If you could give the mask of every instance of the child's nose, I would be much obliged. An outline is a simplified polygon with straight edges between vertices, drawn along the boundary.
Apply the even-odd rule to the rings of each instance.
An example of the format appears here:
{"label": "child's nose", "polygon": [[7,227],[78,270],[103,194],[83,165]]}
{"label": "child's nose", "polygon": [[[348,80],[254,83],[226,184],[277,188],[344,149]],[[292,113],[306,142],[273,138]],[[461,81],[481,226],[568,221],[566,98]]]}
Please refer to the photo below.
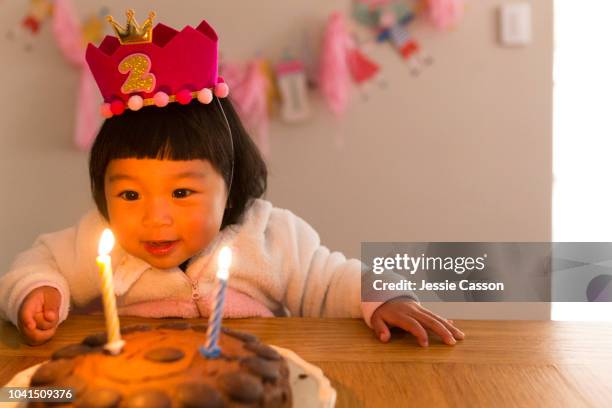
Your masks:
{"label": "child's nose", "polygon": [[172,215],[170,209],[169,203],[165,200],[159,199],[151,200],[146,207],[145,212],[143,219],[143,225],[147,227],[154,227],[172,225]]}

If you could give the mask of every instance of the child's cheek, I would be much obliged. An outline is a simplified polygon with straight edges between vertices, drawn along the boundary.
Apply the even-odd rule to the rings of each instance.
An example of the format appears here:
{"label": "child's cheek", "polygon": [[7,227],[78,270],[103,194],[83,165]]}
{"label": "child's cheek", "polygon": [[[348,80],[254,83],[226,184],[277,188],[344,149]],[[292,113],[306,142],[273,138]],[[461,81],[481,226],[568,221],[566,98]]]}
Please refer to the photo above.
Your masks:
{"label": "child's cheek", "polygon": [[201,213],[192,217],[184,223],[184,229],[182,235],[183,239],[187,241],[188,247],[193,251],[197,252],[205,248],[215,237],[219,230],[219,222],[213,217],[209,217],[203,216]]}
{"label": "child's cheek", "polygon": [[119,206],[109,206],[109,211],[110,225],[117,240],[124,248],[134,241],[138,242],[140,240],[139,233],[140,217],[132,211],[127,211]]}

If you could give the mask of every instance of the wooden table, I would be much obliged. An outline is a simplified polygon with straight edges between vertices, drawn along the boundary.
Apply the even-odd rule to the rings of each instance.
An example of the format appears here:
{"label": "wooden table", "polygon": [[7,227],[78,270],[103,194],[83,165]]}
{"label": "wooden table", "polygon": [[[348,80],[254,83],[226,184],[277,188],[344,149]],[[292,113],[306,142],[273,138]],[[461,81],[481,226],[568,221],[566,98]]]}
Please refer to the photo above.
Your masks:
{"label": "wooden table", "polygon": [[[264,318],[226,321],[227,326],[256,334],[265,342],[294,350],[306,360],[321,367],[338,392],[338,407],[395,407],[408,406],[431,407],[612,407],[612,324],[539,321],[457,321],[458,325],[468,337],[452,348],[433,338],[428,348],[418,347],[411,335],[395,334],[389,344],[380,344],[362,321],[350,319]],[[6,322],[0,326],[0,383],[4,384],[17,372],[46,359],[53,350],[69,343],[77,342],[90,333],[104,330],[104,321],[98,316],[72,316],[59,327],[55,337],[45,345],[34,347],[24,345],[14,327]],[[122,325],[151,322],[159,323],[158,319],[122,318]]]}

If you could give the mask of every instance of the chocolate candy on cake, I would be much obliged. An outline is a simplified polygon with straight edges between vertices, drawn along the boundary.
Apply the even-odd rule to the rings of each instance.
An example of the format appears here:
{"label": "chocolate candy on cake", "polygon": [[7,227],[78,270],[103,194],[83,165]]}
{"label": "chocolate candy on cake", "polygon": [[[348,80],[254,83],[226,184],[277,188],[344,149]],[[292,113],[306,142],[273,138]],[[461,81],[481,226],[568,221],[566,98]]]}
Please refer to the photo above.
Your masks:
{"label": "chocolate candy on cake", "polygon": [[256,377],[246,372],[240,371],[233,371],[219,375],[218,382],[220,388],[234,400],[246,403],[253,403],[261,399],[264,392],[262,382]]}
{"label": "chocolate candy on cake", "polygon": [[66,377],[72,373],[74,365],[70,360],[58,360],[49,362],[39,367],[32,377],[31,382],[31,386],[38,386],[51,384],[62,379],[62,378]]}
{"label": "chocolate candy on cake", "polygon": [[107,335],[104,331],[103,333],[98,333],[87,336],[82,342],[82,344],[92,347],[100,347],[107,343]]}
{"label": "chocolate candy on cake", "polygon": [[31,386],[72,388],[75,396],[74,402],[66,406],[101,408],[177,408],[216,408],[236,406],[289,408],[292,404],[288,364],[276,350],[260,342],[255,336],[226,328],[222,329],[219,344],[222,350],[221,359],[207,359],[200,354],[199,349],[206,341],[206,324],[191,325],[186,322],[172,322],[153,327],[146,325],[129,326],[122,329],[122,338],[126,342],[121,354],[114,356],[104,352],[103,347],[106,342],[106,333],[90,334],[79,344],[68,345],[54,352],[50,361],[45,363],[36,371],[31,380]]}
{"label": "chocolate candy on cake", "polygon": [[122,327],[120,331],[122,335],[134,332],[141,331],[149,331],[153,329],[154,328],[150,325],[144,324],[139,324],[130,326]]}
{"label": "chocolate candy on cake", "polygon": [[200,381],[200,382],[185,383],[178,386],[176,392],[176,397],[175,399],[179,406],[186,408],[222,408],[224,405],[223,397],[220,391],[205,383]]}
{"label": "chocolate candy on cake", "polygon": [[254,342],[259,341],[257,337],[251,334],[234,330],[226,327],[222,327],[221,330],[224,333],[228,335],[236,338],[245,342]]}
{"label": "chocolate candy on cake", "polygon": [[191,326],[194,331],[201,332],[206,332],[208,327],[208,325],[206,324],[196,324]]}
{"label": "chocolate candy on cake", "polygon": [[253,352],[260,357],[270,360],[280,360],[281,358],[277,351],[270,347],[262,343],[256,342],[248,342],[244,344],[244,348]]}
{"label": "chocolate candy on cake", "polygon": [[241,365],[247,368],[249,372],[255,375],[259,376],[264,380],[275,382],[279,378],[280,374],[280,363],[276,361],[272,361],[264,359],[260,357],[254,356],[249,356],[241,360]]}
{"label": "chocolate candy on cake", "polygon": [[82,344],[71,344],[60,349],[55,352],[51,355],[52,360],[65,359],[70,359],[75,357],[79,355],[85,354],[93,351],[95,348]]}
{"label": "chocolate candy on cake", "polygon": [[162,348],[156,348],[149,351],[145,353],[144,357],[149,360],[159,362],[172,362],[177,361],[183,358],[185,354],[179,349],[170,347],[164,347]]}
{"label": "chocolate candy on cake", "polygon": [[168,323],[162,324],[158,326],[158,329],[181,330],[187,330],[191,328],[191,325],[187,322],[172,322]]}
{"label": "chocolate candy on cake", "polygon": [[145,390],[140,390],[133,393],[121,404],[123,408],[171,408],[172,403],[170,398],[163,390],[147,389]]}
{"label": "chocolate candy on cake", "polygon": [[112,389],[106,388],[91,388],[77,400],[76,407],[81,408],[113,408],[118,407],[122,397],[120,393]]}

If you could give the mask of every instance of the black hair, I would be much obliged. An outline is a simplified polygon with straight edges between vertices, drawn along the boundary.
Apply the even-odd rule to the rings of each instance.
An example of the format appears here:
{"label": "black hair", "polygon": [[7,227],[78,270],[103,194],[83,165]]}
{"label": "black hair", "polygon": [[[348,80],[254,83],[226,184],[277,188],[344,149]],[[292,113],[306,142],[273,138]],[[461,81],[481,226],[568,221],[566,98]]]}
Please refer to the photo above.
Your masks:
{"label": "black hair", "polygon": [[[104,179],[107,168],[111,160],[125,158],[143,158],[177,160],[208,160],[224,179],[226,187],[230,189],[221,229],[229,225],[240,223],[243,215],[254,199],[263,196],[267,187],[267,169],[258,149],[244,128],[229,98],[220,99],[216,98],[211,103],[206,105],[195,100],[186,105],[171,103],[163,108],[152,106],[145,107],[138,111],[126,110],[123,114],[107,119],[101,127],[90,151],[89,164],[90,183],[94,202],[102,215],[109,220],[104,188]],[[227,130],[228,123],[231,131],[231,136]]]}

